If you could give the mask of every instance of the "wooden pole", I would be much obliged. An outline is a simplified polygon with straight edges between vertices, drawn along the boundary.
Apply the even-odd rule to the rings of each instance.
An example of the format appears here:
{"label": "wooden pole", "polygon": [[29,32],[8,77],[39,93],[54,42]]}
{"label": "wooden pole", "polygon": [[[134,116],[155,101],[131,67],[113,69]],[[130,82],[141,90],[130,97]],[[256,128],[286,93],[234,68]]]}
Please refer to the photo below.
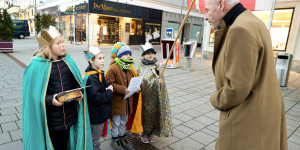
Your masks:
{"label": "wooden pole", "polygon": [[166,67],[171,55],[172,55],[175,44],[176,44],[180,34],[186,21],[186,19],[187,19],[192,7],[196,0],[193,0],[189,7],[188,11],[182,23],[179,31],[176,37],[175,41],[172,46],[171,50],[168,56],[164,66],[160,74],[160,78],[164,77],[163,76],[164,71]]}

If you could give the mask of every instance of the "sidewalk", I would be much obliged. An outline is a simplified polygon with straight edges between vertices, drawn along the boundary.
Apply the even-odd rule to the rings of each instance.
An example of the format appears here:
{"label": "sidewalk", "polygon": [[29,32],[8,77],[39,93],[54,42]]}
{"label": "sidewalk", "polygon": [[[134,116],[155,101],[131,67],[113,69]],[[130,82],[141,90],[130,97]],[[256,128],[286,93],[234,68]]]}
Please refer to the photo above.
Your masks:
{"label": "sidewalk", "polygon": [[[205,60],[203,63],[203,67],[200,71],[200,58],[194,58],[192,62],[192,70],[185,70],[186,61],[182,56],[182,50],[180,53],[180,68],[176,69],[167,69],[164,74],[166,79],[173,117],[174,137],[163,139],[158,139],[152,145],[158,149],[169,150],[194,150],[198,149],[205,150],[213,150],[218,136],[218,126],[219,111],[212,107],[209,100],[210,95],[215,91],[215,86],[214,77],[211,68],[211,61]],[[8,149],[17,150],[22,148],[22,133],[21,96],[22,76],[24,68],[21,67],[4,54],[0,53],[0,73],[1,71],[0,85],[0,150],[6,150]],[[290,150],[295,150],[299,149],[300,143],[300,74],[295,72],[291,72],[288,87],[282,89],[285,101],[287,128],[289,147]],[[87,65],[87,62],[84,57],[82,51],[88,47],[82,46],[68,46],[67,48],[77,64],[82,74]],[[14,53],[9,54],[18,59],[27,65],[31,61],[32,55],[34,50],[30,50],[22,51],[18,50]],[[111,55],[111,45],[103,47],[106,63],[104,70],[108,68]],[[135,60],[135,67],[139,64],[141,57],[137,46],[130,46],[133,50],[133,57]],[[102,140],[102,149],[106,150],[110,150],[110,136]],[[160,48],[155,45],[155,49],[158,50],[157,57],[159,59],[161,55]],[[199,49],[196,55],[199,56]]]}

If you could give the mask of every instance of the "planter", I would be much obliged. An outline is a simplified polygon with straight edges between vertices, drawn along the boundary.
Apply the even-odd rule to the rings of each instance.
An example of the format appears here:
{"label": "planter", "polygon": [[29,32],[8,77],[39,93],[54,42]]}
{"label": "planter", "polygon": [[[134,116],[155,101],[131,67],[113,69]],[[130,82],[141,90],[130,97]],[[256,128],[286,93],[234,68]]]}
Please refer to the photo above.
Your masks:
{"label": "planter", "polygon": [[0,41],[0,52],[14,52],[13,45],[13,40],[11,41]]}

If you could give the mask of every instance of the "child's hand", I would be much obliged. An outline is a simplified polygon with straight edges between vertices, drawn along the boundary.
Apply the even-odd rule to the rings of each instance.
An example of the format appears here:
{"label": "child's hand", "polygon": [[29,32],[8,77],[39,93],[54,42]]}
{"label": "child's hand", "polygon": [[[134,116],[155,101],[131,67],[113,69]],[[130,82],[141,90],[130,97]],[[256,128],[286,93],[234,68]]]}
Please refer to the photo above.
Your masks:
{"label": "child's hand", "polygon": [[59,102],[56,98],[57,94],[54,94],[52,101],[52,105],[57,106],[62,106],[64,102]]}
{"label": "child's hand", "polygon": [[80,106],[81,99],[82,101],[83,95],[81,91],[80,90],[81,97],[74,99],[77,100],[79,103]]}
{"label": "child's hand", "polygon": [[130,90],[126,89],[125,95],[129,94],[130,92]]}
{"label": "child's hand", "polygon": [[108,89],[111,90],[113,93],[113,86],[112,85],[108,86],[107,90]]}
{"label": "child's hand", "polygon": [[162,81],[159,77],[158,80],[159,84],[163,83],[162,82]]}
{"label": "child's hand", "polygon": [[139,93],[141,89],[140,87],[139,89],[136,89],[138,90],[134,93]]}

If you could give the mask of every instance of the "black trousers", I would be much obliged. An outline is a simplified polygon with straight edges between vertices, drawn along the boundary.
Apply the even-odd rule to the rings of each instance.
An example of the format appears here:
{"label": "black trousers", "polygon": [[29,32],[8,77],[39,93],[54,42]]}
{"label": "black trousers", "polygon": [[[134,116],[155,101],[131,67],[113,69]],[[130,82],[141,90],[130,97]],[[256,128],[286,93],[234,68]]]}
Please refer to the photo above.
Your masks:
{"label": "black trousers", "polygon": [[62,131],[58,131],[49,129],[50,138],[52,142],[53,146],[55,150],[67,150],[68,146],[69,138],[70,129],[69,128],[66,130]]}

